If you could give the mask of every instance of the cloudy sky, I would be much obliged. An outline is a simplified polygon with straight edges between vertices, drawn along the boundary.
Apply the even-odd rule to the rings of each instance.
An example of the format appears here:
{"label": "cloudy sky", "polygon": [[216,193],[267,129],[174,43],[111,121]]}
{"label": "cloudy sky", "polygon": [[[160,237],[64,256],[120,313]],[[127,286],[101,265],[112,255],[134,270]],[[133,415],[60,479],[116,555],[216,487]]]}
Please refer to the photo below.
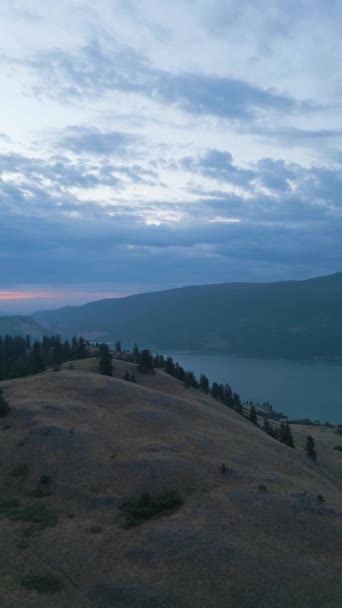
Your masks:
{"label": "cloudy sky", "polygon": [[342,61],[342,4],[336,0],[247,0],[240,2],[233,0],[58,0],[0,0],[0,312],[26,311],[184,285],[242,280],[263,281],[308,277],[342,270]]}

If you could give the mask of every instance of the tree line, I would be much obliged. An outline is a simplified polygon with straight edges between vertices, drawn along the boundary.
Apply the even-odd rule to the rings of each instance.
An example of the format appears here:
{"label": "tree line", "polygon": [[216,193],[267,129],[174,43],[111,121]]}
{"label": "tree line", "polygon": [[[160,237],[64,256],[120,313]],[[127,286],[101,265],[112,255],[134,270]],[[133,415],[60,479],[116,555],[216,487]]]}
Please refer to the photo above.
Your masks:
{"label": "tree line", "polygon": [[58,366],[65,362],[88,357],[90,343],[82,338],[73,337],[71,341],[61,339],[60,336],[44,336],[41,341],[36,340],[32,342],[30,337],[12,336],[0,336],[0,381],[3,380],[36,374],[41,372],[51,366]]}

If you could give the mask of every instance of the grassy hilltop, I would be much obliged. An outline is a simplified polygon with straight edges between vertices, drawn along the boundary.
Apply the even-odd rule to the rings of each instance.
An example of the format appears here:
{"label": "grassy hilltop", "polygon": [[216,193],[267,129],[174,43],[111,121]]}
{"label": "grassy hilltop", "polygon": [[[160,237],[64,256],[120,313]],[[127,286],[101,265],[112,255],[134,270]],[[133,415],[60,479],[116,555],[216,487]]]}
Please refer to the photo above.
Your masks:
{"label": "grassy hilltop", "polygon": [[[0,420],[0,542],[0,604],[2,608],[153,608],[340,608],[342,593],[342,455],[334,448],[342,439],[332,428],[293,426],[296,450],[283,445],[231,410],[159,370],[154,374],[141,374],[134,364],[114,360],[114,377],[98,375],[98,360],[88,359],[64,364],[60,372],[48,371],[34,376],[0,382],[12,412]],[[306,434],[314,435],[319,463],[308,460],[303,450]],[[127,370],[135,373],[137,384],[122,379]]]}

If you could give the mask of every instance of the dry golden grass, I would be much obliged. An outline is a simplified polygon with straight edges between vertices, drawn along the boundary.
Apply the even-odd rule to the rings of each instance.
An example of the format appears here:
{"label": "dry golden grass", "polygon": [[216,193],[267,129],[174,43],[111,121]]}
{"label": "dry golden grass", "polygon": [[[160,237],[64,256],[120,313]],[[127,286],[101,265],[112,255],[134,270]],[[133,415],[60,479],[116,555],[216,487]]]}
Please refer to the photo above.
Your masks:
{"label": "dry golden grass", "polygon": [[[187,387],[160,371],[152,375],[141,374],[130,364],[114,361],[114,378],[98,375],[96,360],[74,362],[74,369],[68,369],[1,383],[13,412],[0,426],[0,503],[6,500],[16,500],[23,507],[39,503],[59,514],[56,526],[44,527],[35,522],[12,521],[4,515],[0,520],[0,608],[88,608],[208,608],[340,608],[342,593],[342,456],[332,448],[340,441],[331,429],[312,427],[293,427],[297,450],[292,450],[274,440],[233,412],[196,390]],[[177,490],[185,500],[180,509],[125,530],[119,504],[129,497],[138,498],[142,492],[159,494],[171,490]],[[62,587],[54,593],[40,593],[21,584],[25,577],[42,577],[61,581]],[[317,465],[308,460],[302,449],[307,434],[314,435],[318,454]],[[37,497],[28,496],[38,487],[41,475],[49,475],[49,495]],[[12,477],[9,472],[21,464],[27,464],[28,474],[24,477]],[[137,385],[121,380],[126,369],[135,369]],[[317,499],[319,493],[326,499],[322,506]],[[227,468],[224,474],[219,471],[223,462]]]}

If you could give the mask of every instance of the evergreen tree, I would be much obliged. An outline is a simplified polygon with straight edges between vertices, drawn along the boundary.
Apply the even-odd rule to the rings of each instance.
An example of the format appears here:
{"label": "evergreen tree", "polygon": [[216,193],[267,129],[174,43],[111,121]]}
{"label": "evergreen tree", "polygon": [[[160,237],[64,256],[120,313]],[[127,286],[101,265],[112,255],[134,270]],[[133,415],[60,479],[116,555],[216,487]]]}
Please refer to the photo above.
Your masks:
{"label": "evergreen tree", "polygon": [[171,356],[166,359],[165,366],[165,372],[173,376],[175,375],[175,365]]}
{"label": "evergreen tree", "polygon": [[248,417],[249,421],[253,423],[253,424],[258,426],[258,421],[257,416],[256,409],[254,405],[253,404],[250,408],[249,415]]}
{"label": "evergreen tree", "polygon": [[3,391],[0,387],[0,417],[4,417],[10,413],[10,407],[8,403],[5,399],[3,395]]}
{"label": "evergreen tree", "polygon": [[154,372],[153,357],[151,353],[148,349],[144,349],[141,353],[140,355],[139,366],[140,371],[142,371],[146,373],[150,372]]}
{"label": "evergreen tree", "polygon": [[123,352],[122,351],[121,343],[120,341],[116,341],[115,346],[115,351],[119,353]]}
{"label": "evergreen tree", "polygon": [[232,397],[233,405],[234,410],[241,415],[243,414],[243,409],[240,397],[237,393],[233,393]]}
{"label": "evergreen tree", "polygon": [[306,439],[305,450],[307,456],[316,462],[317,458],[317,453],[315,448],[315,444],[314,440],[312,436],[308,435]]}
{"label": "evergreen tree", "polygon": [[133,360],[135,363],[139,363],[140,356],[140,352],[138,347],[137,344],[135,344],[133,350]]}
{"label": "evergreen tree", "polygon": [[224,392],[223,403],[227,406],[231,408],[235,407],[234,406],[233,397],[233,393],[231,388],[229,384],[226,384],[224,388]]}
{"label": "evergreen tree", "polygon": [[209,381],[205,374],[201,374],[200,376],[199,387],[201,390],[207,394],[209,393]]}
{"label": "evergreen tree", "polygon": [[32,348],[31,355],[31,372],[32,374],[36,374],[41,372],[45,370],[45,365],[42,356],[40,343],[37,341],[35,341]]}
{"label": "evergreen tree", "polygon": [[279,438],[280,442],[288,446],[289,447],[294,448],[294,442],[293,437],[288,421],[285,422],[287,423],[281,422],[279,433]]}
{"label": "evergreen tree", "polygon": [[213,382],[210,392],[212,397],[217,400],[219,399],[220,395],[220,388],[218,383],[217,382]]}
{"label": "evergreen tree", "polygon": [[100,358],[99,365],[100,373],[103,375],[111,376],[113,375],[113,371],[112,358],[108,345],[104,344],[100,346]]}

